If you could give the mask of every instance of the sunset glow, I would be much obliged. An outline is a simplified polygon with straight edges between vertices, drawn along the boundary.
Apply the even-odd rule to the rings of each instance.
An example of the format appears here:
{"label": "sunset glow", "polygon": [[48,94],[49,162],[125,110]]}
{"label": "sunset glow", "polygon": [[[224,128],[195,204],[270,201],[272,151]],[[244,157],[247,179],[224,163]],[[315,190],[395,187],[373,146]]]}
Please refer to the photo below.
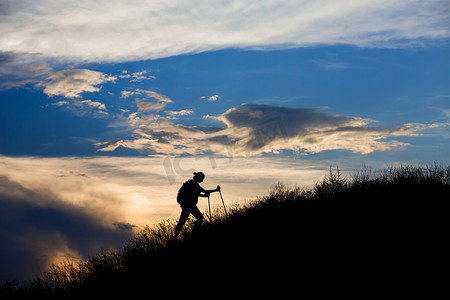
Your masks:
{"label": "sunset glow", "polygon": [[[80,259],[105,248],[120,247],[132,235],[147,225],[178,218],[180,209],[176,202],[177,191],[197,170],[205,173],[204,189],[221,186],[226,206],[242,205],[268,193],[277,182],[306,189],[323,178],[331,167],[339,167],[346,176],[362,167],[376,168],[403,163],[450,163],[450,50],[449,1],[366,0],[350,1],[141,1],[77,1],[26,0],[0,2],[0,222],[0,280],[29,278],[63,258]],[[218,194],[212,194],[212,204],[220,208]],[[201,211],[206,211],[206,201],[198,203]]]}

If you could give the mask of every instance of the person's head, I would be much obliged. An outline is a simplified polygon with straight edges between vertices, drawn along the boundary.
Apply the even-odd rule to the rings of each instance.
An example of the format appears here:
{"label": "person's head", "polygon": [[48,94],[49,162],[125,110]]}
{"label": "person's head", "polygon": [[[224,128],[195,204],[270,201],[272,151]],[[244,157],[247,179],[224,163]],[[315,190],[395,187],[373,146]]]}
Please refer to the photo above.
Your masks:
{"label": "person's head", "polygon": [[194,172],[193,180],[200,183],[201,182],[204,180],[205,176],[203,172]]}

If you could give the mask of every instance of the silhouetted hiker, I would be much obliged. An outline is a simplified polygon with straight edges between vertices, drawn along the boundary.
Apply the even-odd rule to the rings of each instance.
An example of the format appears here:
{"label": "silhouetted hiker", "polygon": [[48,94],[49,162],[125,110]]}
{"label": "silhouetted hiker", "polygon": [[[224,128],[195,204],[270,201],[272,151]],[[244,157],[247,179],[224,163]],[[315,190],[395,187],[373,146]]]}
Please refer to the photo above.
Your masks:
{"label": "silhouetted hiker", "polygon": [[182,209],[181,213],[175,232],[175,238],[176,240],[190,214],[192,214],[196,219],[193,230],[194,231],[198,229],[203,221],[204,218],[197,206],[198,201],[198,197],[208,197],[210,193],[220,191],[220,187],[219,184],[215,190],[206,190],[202,188],[199,184],[203,181],[205,177],[204,173],[200,172],[194,172],[193,178],[185,182],[178,192],[177,201],[180,205]]}

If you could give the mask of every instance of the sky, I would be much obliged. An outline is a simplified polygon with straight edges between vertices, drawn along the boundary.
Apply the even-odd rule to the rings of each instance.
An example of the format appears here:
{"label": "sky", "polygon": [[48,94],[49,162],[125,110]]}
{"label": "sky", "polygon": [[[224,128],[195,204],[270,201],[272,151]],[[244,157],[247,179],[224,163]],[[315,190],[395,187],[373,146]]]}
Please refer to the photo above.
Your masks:
{"label": "sky", "polygon": [[[109,247],[118,247],[143,226],[177,218],[179,211],[175,198],[178,187],[196,171],[206,172],[205,189],[221,185],[226,204],[230,206],[246,203],[266,193],[279,181],[291,186],[310,187],[325,176],[330,167],[340,167],[347,175],[363,167],[376,168],[403,163],[449,164],[450,132],[450,3],[446,1],[383,0],[253,1],[142,1],[0,0],[0,245],[0,279],[29,279],[61,259],[81,259]],[[212,202],[219,208],[221,203],[213,195]],[[204,212],[206,202],[198,204]]]}

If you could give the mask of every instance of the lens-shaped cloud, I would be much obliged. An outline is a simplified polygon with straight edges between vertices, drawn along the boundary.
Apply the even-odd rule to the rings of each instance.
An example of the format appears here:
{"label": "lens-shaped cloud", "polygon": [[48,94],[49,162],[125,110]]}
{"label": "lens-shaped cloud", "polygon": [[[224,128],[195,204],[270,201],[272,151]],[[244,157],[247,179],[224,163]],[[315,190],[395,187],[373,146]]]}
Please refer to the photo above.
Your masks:
{"label": "lens-shaped cloud", "polygon": [[426,125],[415,123],[402,124],[380,127],[369,125],[375,120],[357,117],[332,114],[318,108],[293,108],[254,104],[243,104],[215,117],[205,116],[222,122],[224,127],[188,126],[174,123],[169,119],[156,117],[152,119],[147,118],[133,119],[135,128],[133,132],[135,139],[118,139],[108,142],[98,144],[100,151],[111,151],[120,146],[132,149],[146,150],[153,155],[215,154],[229,156],[249,156],[260,155],[264,153],[278,153],[284,150],[290,150],[300,152],[304,154],[320,152],[330,150],[346,150],[356,153],[367,154],[376,151],[399,150],[409,145],[404,142],[394,140],[395,137],[420,135],[423,130],[450,125],[447,123]]}

